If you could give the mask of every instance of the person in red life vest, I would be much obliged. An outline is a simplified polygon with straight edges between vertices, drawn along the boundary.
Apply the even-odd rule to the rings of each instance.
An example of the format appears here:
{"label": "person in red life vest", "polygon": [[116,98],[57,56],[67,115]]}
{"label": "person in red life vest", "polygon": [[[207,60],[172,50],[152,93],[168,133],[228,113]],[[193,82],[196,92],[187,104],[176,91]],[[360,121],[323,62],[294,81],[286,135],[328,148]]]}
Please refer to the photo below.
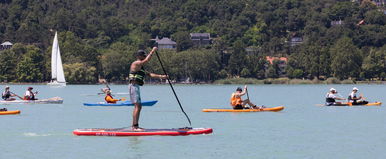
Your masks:
{"label": "person in red life vest", "polygon": [[105,101],[108,103],[117,103],[115,102],[120,101],[123,99],[114,99],[111,94],[111,90],[106,90],[106,91]]}
{"label": "person in red life vest", "polygon": [[[254,104],[249,101],[249,99],[242,100],[241,96],[245,95],[247,87],[246,84],[243,91],[242,88],[238,87],[236,90],[236,92],[232,93],[230,100],[231,101],[231,105],[233,108],[234,109],[261,109],[265,107],[258,107]],[[249,107],[245,105],[247,105],[248,103]]]}
{"label": "person in red life vest", "polygon": [[32,92],[33,88],[34,87],[28,87],[27,91],[26,91],[24,96],[24,100],[37,100],[37,98],[35,97],[38,92]]}

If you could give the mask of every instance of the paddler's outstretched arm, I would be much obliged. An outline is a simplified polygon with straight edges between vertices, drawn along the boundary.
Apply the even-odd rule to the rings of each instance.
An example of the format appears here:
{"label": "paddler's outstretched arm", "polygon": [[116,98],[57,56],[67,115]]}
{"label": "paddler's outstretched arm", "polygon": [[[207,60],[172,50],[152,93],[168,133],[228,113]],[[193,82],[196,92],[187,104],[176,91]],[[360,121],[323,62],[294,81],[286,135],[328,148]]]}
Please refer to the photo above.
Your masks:
{"label": "paddler's outstretched arm", "polygon": [[149,53],[144,60],[137,62],[142,65],[143,65],[148,62],[149,62],[153,54],[154,52],[155,54],[155,52],[158,48],[157,47],[153,47],[153,48]]}
{"label": "paddler's outstretched arm", "polygon": [[165,75],[162,75],[153,73],[149,73],[149,76],[153,78],[158,78],[165,79],[169,76]]}

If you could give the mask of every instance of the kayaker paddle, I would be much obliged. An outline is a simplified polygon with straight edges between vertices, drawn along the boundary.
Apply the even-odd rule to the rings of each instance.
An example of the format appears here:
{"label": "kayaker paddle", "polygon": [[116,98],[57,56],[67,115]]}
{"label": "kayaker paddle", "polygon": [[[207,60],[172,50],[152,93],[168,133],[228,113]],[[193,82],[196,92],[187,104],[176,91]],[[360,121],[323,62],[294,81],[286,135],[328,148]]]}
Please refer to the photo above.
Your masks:
{"label": "kayaker paddle", "polygon": [[16,94],[12,92],[9,92],[12,94],[16,96],[22,100],[23,100],[25,99]]}
{"label": "kayaker paddle", "polygon": [[246,89],[247,99],[250,100],[249,97],[248,90],[247,86]]}
{"label": "kayaker paddle", "polygon": [[177,101],[182,111],[186,117],[191,127],[191,123],[190,119],[184,110],[180,102],[174,89],[172,83],[171,83],[168,75],[159,56],[157,50],[155,53],[159,62],[160,62],[161,67],[163,71],[166,76],[166,78],[170,86]]}

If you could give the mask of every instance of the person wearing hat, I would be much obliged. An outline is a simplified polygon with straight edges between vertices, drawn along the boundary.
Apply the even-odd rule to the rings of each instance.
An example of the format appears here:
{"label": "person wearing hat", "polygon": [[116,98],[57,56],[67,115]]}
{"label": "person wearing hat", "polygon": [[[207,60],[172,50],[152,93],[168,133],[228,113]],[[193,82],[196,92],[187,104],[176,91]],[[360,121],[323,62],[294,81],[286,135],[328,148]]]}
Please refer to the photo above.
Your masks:
{"label": "person wearing hat", "polygon": [[369,102],[362,99],[364,99],[362,95],[358,96],[357,95],[359,89],[355,87],[354,87],[352,91],[349,95],[348,98],[348,102],[352,103],[352,105],[363,105],[368,103]]}
{"label": "person wearing hat", "polygon": [[108,103],[117,103],[115,102],[120,101],[123,99],[114,99],[111,94],[111,90],[106,90],[106,91],[105,101]]}
{"label": "person wearing hat", "polygon": [[336,95],[337,93],[336,89],[332,88],[331,87],[330,92],[327,93],[326,98],[326,106],[339,105],[342,103],[340,102],[335,101],[337,100],[346,100],[343,98],[341,98]]}
{"label": "person wearing hat", "polygon": [[24,96],[24,100],[37,100],[36,95],[38,92],[32,92],[33,88],[34,87],[28,87],[27,91],[26,91]]}
{"label": "person wearing hat", "polygon": [[152,56],[158,48],[157,47],[153,47],[153,48],[148,54],[143,50],[138,50],[135,55],[136,55],[137,60],[132,63],[130,67],[129,80],[129,89],[130,99],[133,104],[134,102],[133,118],[132,125],[132,129],[140,131],[144,129],[139,127],[139,122],[140,112],[142,107],[141,102],[140,90],[140,86],[143,86],[144,82],[144,77],[147,75],[153,78],[157,78],[166,79],[167,77],[166,75],[162,75],[151,73],[145,71],[143,66],[151,60]]}
{"label": "person wearing hat", "polygon": [[[107,92],[107,91],[111,91],[111,89],[108,85],[106,81],[101,82],[104,83],[106,87],[101,89],[101,91],[104,93],[97,93],[100,94],[106,94]],[[111,93],[112,92],[110,92],[110,93]]]}
{"label": "person wearing hat", "polygon": [[[242,88],[238,87],[236,90],[236,92],[232,93],[230,100],[230,103],[234,110],[235,109],[261,109],[261,108],[256,106],[255,104],[251,103],[249,99],[242,100],[241,96],[245,95],[247,90],[247,86],[245,84],[244,89],[243,91]],[[248,103],[249,107],[245,105],[247,105]]]}
{"label": "person wearing hat", "polygon": [[6,85],[5,90],[2,94],[2,99],[8,101],[12,101],[17,99],[14,98],[10,98],[16,96],[15,94],[10,91],[10,87],[8,86],[7,86]]}

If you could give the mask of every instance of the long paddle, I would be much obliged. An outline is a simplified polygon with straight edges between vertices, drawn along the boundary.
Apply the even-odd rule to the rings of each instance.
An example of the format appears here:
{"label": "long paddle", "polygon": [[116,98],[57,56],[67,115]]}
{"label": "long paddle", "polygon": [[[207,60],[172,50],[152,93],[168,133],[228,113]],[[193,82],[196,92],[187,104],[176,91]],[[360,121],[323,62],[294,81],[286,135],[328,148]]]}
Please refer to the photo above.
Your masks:
{"label": "long paddle", "polygon": [[13,94],[22,100],[23,100],[25,99],[16,94],[12,92],[9,92]]}
{"label": "long paddle", "polygon": [[[106,80],[105,84],[106,88],[108,88],[110,91],[111,89],[108,84]],[[96,93],[99,95],[107,93],[106,92],[102,92],[104,93]],[[103,91],[103,89],[101,90]],[[114,96],[113,94],[112,96]]]}
{"label": "long paddle", "polygon": [[156,50],[156,55],[158,60],[159,60],[161,67],[162,68],[164,73],[166,76],[166,78],[171,88],[178,103],[182,111],[188,120],[188,121],[191,127],[191,121],[190,119],[184,110],[180,102],[174,89],[172,83],[171,83],[168,75],[159,56],[157,51]]}
{"label": "long paddle", "polygon": [[247,99],[250,100],[249,98],[248,89],[246,87]]}

